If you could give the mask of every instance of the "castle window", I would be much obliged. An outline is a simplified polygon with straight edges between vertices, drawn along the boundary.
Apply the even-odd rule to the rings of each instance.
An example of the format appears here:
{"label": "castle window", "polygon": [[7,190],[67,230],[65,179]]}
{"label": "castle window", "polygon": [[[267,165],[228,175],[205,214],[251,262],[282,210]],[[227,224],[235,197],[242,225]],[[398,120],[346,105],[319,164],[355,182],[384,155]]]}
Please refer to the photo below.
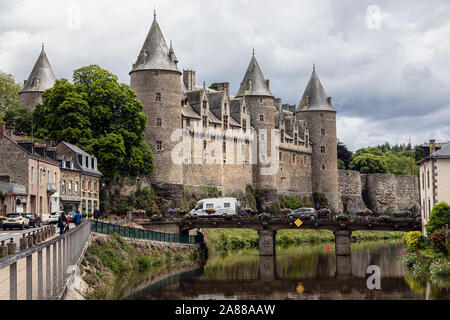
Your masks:
{"label": "castle window", "polygon": [[304,156],[304,157],[303,161],[305,166],[307,163],[307,156]]}
{"label": "castle window", "polygon": [[324,119],[322,118],[324,118],[324,114],[322,112],[320,115],[320,118]]}
{"label": "castle window", "polygon": [[309,147],[309,136],[307,135],[305,136],[306,146]]}
{"label": "castle window", "polygon": [[246,132],[247,127],[246,124],[246,120],[243,120],[242,123],[242,127],[244,132]]}
{"label": "castle window", "polygon": [[157,151],[162,151],[162,141],[157,141]]}
{"label": "castle window", "polygon": [[263,103],[263,98],[260,98],[260,103]]}
{"label": "castle window", "polygon": [[260,115],[260,121],[263,122],[264,122],[264,115]]}
{"label": "castle window", "polygon": [[322,165],[322,170],[326,170],[326,166],[324,165]]}
{"label": "castle window", "polygon": [[159,102],[161,101],[161,93],[156,93],[156,101]]}
{"label": "castle window", "polygon": [[324,153],[322,154],[326,153],[326,149],[325,146],[321,146],[321,153]]}
{"label": "castle window", "polygon": [[295,164],[296,162],[296,156],[294,153],[292,156],[292,163]]}
{"label": "castle window", "polygon": [[281,132],[281,143],[284,143],[284,129],[282,129]]}
{"label": "castle window", "polygon": [[283,157],[282,152],[279,152],[279,161],[282,161],[283,159]]}
{"label": "castle window", "polygon": [[205,151],[207,147],[207,142],[205,139],[203,142],[203,147]]}
{"label": "castle window", "polygon": [[321,135],[324,136],[325,136],[325,129],[321,129]]}
{"label": "castle window", "polygon": [[157,118],[157,124],[156,125],[160,127],[162,126],[162,119],[161,118]]}
{"label": "castle window", "polygon": [[154,74],[155,76],[159,76],[159,72],[157,71],[155,71]]}
{"label": "castle window", "polygon": [[203,119],[203,127],[207,127],[208,125],[208,120],[207,116],[204,116]]}
{"label": "castle window", "polygon": [[224,111],[226,114],[227,110],[227,103],[225,103],[224,106]]}
{"label": "castle window", "polygon": [[224,116],[223,118],[223,122],[224,130],[227,130],[228,128],[228,116]]}

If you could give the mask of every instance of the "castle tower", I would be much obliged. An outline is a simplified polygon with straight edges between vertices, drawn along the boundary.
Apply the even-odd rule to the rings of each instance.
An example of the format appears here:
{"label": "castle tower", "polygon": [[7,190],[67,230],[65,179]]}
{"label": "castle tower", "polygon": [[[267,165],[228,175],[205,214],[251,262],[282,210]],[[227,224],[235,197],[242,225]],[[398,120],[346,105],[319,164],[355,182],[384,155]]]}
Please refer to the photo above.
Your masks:
{"label": "castle tower", "polygon": [[313,192],[324,194],[328,201],[331,211],[338,212],[338,181],[337,158],[336,112],[332,105],[332,99],[326,95],[325,91],[319,79],[314,67],[313,72],[298,107],[296,114],[298,120],[307,120],[310,135],[309,139],[313,143],[312,160],[312,186]]}
{"label": "castle tower", "polygon": [[35,105],[42,102],[42,96],[43,92],[53,87],[55,83],[56,78],[51,67],[44,49],[44,45],[42,45],[42,49],[40,54],[28,79],[24,81],[24,87],[19,94],[19,100],[21,105],[29,107],[31,109],[33,109]]}
{"label": "castle tower", "polygon": [[178,142],[171,142],[171,136],[176,129],[181,129],[181,122],[182,116],[181,111],[181,73],[177,67],[177,61],[172,45],[169,49],[158,24],[155,18],[135,64],[130,73],[130,86],[136,93],[144,108],[144,112],[148,118],[146,133],[146,141],[154,153],[155,170],[152,176],[152,182],[161,183],[182,184],[182,165],[173,163],[171,156],[172,151]]}
{"label": "castle tower", "polygon": [[278,165],[274,174],[266,174],[262,169],[268,169],[271,164],[264,164],[264,159],[261,159],[261,153],[265,158],[269,157],[272,162],[278,163],[278,153],[272,155],[272,137],[275,126],[275,100],[270,90],[269,81],[265,79],[254,55],[253,55],[238,92],[235,98],[244,97],[249,110],[251,125],[257,130],[259,141],[267,146],[266,151],[260,149],[260,143],[258,143],[257,150],[257,163],[253,169],[253,181],[255,186],[263,189],[276,190],[276,174],[278,170]]}

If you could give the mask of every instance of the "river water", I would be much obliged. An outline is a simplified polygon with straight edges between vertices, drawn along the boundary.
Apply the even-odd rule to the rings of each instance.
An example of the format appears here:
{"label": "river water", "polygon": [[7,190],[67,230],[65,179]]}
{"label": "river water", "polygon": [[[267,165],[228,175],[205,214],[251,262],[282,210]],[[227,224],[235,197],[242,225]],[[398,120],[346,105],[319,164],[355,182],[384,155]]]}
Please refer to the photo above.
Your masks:
{"label": "river water", "polygon": [[[334,245],[320,244],[316,245],[306,244],[285,248],[277,247],[277,257],[259,257],[258,249],[250,249],[230,252],[226,254],[210,256],[206,264],[198,268],[184,271],[150,283],[128,295],[125,299],[143,300],[216,299],[230,299],[234,300],[249,299],[267,299],[282,300],[286,299],[303,300],[373,300],[377,299],[392,300],[404,299],[408,300],[423,299],[449,299],[449,292],[435,287],[429,283],[413,280],[407,277],[398,258],[403,247],[400,241],[352,243],[352,257],[336,260]],[[371,274],[367,274],[367,268],[372,265],[379,266],[381,272],[380,289],[368,290],[367,279]]]}

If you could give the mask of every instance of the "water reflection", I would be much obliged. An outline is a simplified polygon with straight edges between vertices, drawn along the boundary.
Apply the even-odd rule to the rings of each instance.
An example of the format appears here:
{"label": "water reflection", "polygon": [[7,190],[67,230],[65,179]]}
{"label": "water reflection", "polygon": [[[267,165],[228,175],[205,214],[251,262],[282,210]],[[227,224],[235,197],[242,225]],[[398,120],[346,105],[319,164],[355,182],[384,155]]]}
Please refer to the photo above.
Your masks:
{"label": "water reflection", "polygon": [[[206,265],[202,268],[173,276],[152,284],[142,290],[134,292],[128,299],[292,299],[356,299],[360,300],[371,299],[426,299],[426,290],[416,290],[411,284],[418,285],[405,277],[401,264],[398,259],[401,243],[397,242],[390,243],[385,247],[381,241],[372,243],[352,244],[352,256],[341,256],[336,258],[333,245],[328,252],[326,244],[316,245],[303,245],[299,247],[277,248],[277,257],[259,257],[258,250],[245,250],[224,255],[210,257]],[[381,270],[381,290],[368,290],[366,283],[368,265],[378,265]]]}

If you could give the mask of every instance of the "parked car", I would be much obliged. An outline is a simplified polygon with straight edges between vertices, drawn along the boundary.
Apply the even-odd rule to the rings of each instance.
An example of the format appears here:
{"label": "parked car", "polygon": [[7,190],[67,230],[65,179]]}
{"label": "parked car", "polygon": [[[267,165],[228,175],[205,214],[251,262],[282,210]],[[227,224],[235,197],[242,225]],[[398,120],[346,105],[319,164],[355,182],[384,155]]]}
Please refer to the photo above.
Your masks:
{"label": "parked car", "polygon": [[49,224],[56,224],[58,222],[59,218],[59,216],[64,212],[62,211],[59,211],[51,213],[49,218],[48,221]]}
{"label": "parked car", "polygon": [[6,219],[3,224],[3,230],[9,229],[16,228],[22,229],[29,228],[29,220],[24,214],[20,213],[10,213],[6,215]]}
{"label": "parked car", "polygon": [[32,214],[25,214],[25,217],[29,219],[29,223],[30,227],[35,227],[35,228],[43,226],[42,225],[42,221],[40,217],[36,214],[30,213]]}
{"label": "parked car", "polygon": [[242,207],[240,202],[235,198],[227,198],[218,198],[204,199],[198,202],[198,203],[194,209],[190,211],[190,214],[195,216],[202,217],[216,217],[226,215],[236,215],[240,213]]}
{"label": "parked car", "polygon": [[318,218],[318,214],[316,210],[313,208],[299,208],[289,213],[288,218],[290,219],[294,219],[298,218],[303,219],[316,219]]}
{"label": "parked car", "polygon": [[4,226],[3,225],[4,220],[6,220],[6,217],[4,216],[0,216],[0,227]]}

